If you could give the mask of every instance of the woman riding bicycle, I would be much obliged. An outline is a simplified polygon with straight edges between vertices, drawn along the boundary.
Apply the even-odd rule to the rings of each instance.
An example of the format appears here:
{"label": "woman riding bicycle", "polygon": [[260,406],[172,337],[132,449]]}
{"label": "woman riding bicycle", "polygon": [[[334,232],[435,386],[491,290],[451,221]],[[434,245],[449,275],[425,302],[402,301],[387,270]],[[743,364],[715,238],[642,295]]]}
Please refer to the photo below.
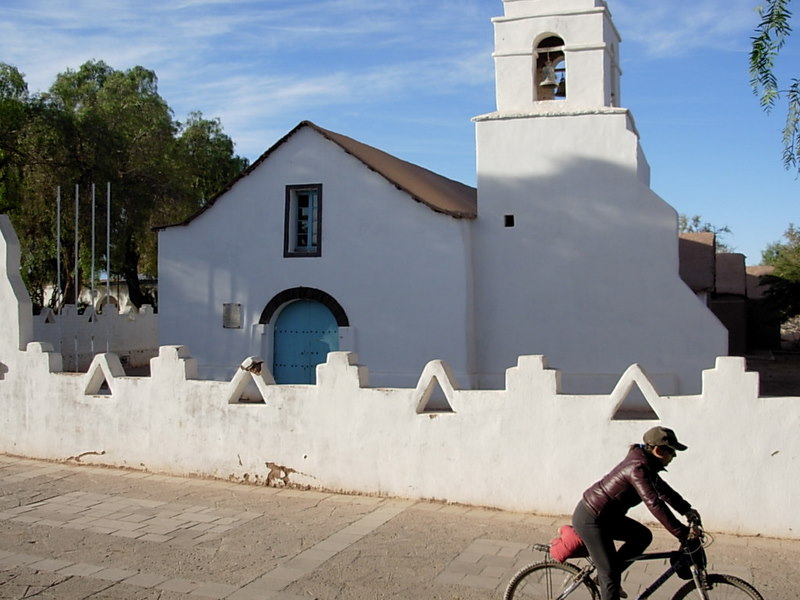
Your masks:
{"label": "woman riding bicycle", "polygon": [[[652,541],[652,534],[647,527],[626,516],[628,510],[643,501],[655,518],[671,533],[683,543],[689,535],[690,529],[675,517],[669,506],[692,521],[699,520],[699,515],[690,504],[661,479],[659,474],[672,460],[678,451],[686,450],[687,446],[679,442],[671,429],[655,426],[644,433],[643,444],[632,444],[626,457],[604,477],[585,491],[573,514],[573,526],[584,542],[597,569],[598,583],[602,600],[618,600],[623,593],[620,587],[621,575],[627,565],[627,560],[642,553]],[[624,541],[623,545],[617,551],[614,540]]]}

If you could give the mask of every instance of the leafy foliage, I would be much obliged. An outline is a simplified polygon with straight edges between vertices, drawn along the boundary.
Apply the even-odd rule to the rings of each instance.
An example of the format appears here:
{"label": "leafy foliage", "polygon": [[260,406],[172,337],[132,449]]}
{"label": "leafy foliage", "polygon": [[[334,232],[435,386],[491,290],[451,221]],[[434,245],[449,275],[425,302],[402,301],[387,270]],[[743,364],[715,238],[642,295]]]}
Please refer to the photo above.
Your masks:
{"label": "leafy foliage", "polygon": [[[58,75],[48,92],[30,97],[23,76],[15,67],[0,63],[0,210],[8,213],[19,235],[23,252],[22,274],[35,304],[76,301],[75,277],[84,282],[91,270],[92,210],[98,223],[106,223],[106,184],[112,188],[110,274],[124,277],[134,305],[155,301],[140,288],[139,277],[157,275],[156,235],[151,228],[183,219],[195,212],[247,166],[247,160],[235,155],[233,141],[225,134],[219,120],[207,120],[198,112],[191,113],[185,125],[175,120],[171,109],[158,92],[156,73],[138,65],[126,71],[117,71],[101,61],[90,61]],[[44,289],[56,282],[56,193],[61,189],[61,255],[63,298],[44,298]],[[97,231],[96,247],[98,264],[105,264],[106,232],[102,226]],[[74,253],[76,220],[79,256]]]}
{"label": "leafy foliage", "polygon": [[784,235],[786,242],[782,243],[778,242],[769,245],[762,253],[762,263],[775,267],[773,273],[762,280],[769,285],[768,298],[779,311],[784,321],[800,314],[800,230],[791,223]]}
{"label": "leafy foliage", "polygon": [[758,8],[761,20],[753,36],[749,61],[752,87],[755,94],[759,96],[762,108],[769,113],[784,93],[787,104],[786,121],[782,132],[783,150],[783,162],[787,169],[792,168],[800,170],[800,79],[793,78],[785,90],[781,90],[775,71],[776,60],[792,31],[790,23],[792,16],[789,6],[792,0],[768,0]]}
{"label": "leafy foliage", "polygon": [[703,222],[702,218],[699,214],[689,217],[684,214],[680,214],[678,220],[679,233],[689,233],[706,232],[714,234],[715,251],[718,253],[731,252],[732,250],[728,244],[722,241],[722,236],[732,233],[728,225],[720,227],[713,225],[709,222]]}

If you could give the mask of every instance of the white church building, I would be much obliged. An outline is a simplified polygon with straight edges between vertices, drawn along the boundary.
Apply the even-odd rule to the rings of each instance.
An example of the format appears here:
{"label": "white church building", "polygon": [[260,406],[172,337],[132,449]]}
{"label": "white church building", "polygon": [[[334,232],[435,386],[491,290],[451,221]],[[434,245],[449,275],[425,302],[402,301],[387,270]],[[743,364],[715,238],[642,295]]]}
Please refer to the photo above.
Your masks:
{"label": "white church building", "polygon": [[639,363],[653,379],[660,394],[695,393],[701,388],[701,370],[714,367],[715,357],[727,354],[727,331],[679,277],[677,212],[649,188],[649,171],[632,114],[620,104],[619,36],[605,0],[503,0],[504,16],[495,18],[496,111],[476,117],[477,189],[458,183],[310,122],[302,122],[268,150],[197,215],[159,230],[159,344],[187,344],[204,378],[229,379],[245,356],[260,355],[278,383],[310,383],[328,351],[352,350],[369,370],[370,386],[414,387],[427,361],[446,360],[461,387],[502,388],[506,372],[521,355],[545,355],[551,367],[560,370],[564,392],[607,393],[631,363]]}

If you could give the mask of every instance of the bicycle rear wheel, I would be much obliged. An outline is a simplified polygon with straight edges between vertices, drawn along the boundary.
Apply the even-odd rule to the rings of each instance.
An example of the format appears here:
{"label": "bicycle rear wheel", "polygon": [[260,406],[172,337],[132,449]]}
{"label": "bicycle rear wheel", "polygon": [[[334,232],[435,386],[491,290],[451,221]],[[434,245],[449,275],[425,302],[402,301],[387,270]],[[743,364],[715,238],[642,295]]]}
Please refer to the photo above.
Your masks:
{"label": "bicycle rear wheel", "polygon": [[578,576],[582,570],[570,563],[543,562],[528,566],[516,573],[509,583],[505,591],[504,600],[552,600],[568,598],[572,600],[597,600],[599,597],[594,586],[589,580],[579,581]]}
{"label": "bicycle rear wheel", "polygon": [[[718,574],[708,574],[707,579],[710,589],[706,590],[706,594],[709,600],[763,600],[761,594],[750,584],[734,576]],[[673,596],[673,600],[682,600],[692,598],[699,598],[694,582],[690,580]]]}

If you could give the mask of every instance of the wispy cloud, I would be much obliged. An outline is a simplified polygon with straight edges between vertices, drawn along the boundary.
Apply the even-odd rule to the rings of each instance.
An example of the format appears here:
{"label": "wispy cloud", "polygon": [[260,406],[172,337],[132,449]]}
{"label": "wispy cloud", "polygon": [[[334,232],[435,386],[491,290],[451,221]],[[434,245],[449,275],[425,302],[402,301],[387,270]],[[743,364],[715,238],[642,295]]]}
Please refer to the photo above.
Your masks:
{"label": "wispy cloud", "polygon": [[740,51],[746,49],[750,32],[758,23],[755,0],[671,0],[667,2],[645,2],[641,0],[615,0],[610,3],[616,23],[621,31],[624,39],[642,46],[647,54],[652,57],[686,55],[704,48],[717,50]]}

